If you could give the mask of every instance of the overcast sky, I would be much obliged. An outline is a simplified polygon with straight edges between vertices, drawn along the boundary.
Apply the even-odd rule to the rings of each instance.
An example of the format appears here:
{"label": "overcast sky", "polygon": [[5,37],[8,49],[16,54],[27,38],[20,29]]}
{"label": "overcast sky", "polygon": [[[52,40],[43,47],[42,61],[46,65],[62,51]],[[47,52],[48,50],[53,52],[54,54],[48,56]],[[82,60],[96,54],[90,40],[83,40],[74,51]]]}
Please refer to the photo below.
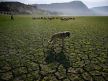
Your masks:
{"label": "overcast sky", "polygon": [[[21,2],[27,4],[43,4],[56,3],[67,2],[74,1],[78,1],[78,0],[0,0],[1,1],[16,1]],[[82,1],[89,7],[102,6],[106,6],[107,5],[108,7],[108,0],[79,0],[80,1]]]}

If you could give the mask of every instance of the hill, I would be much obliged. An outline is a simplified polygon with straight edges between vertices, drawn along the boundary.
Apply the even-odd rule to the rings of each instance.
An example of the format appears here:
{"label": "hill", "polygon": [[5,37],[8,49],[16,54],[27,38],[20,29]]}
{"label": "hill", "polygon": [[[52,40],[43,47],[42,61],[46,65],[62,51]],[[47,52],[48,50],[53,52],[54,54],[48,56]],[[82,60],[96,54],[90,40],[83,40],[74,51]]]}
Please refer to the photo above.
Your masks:
{"label": "hill", "polygon": [[27,14],[40,15],[57,15],[57,13],[56,12],[52,12],[44,10],[38,9],[36,5],[35,6],[31,5],[24,4],[19,2],[0,2],[0,12],[10,12],[16,14]]}
{"label": "hill", "polygon": [[108,16],[108,6],[103,6],[99,7],[94,7],[90,9],[99,15],[103,15],[106,16],[104,15]]}
{"label": "hill", "polygon": [[30,14],[36,11],[37,9],[37,7],[35,6],[28,5],[18,2],[0,2],[0,11],[9,12],[13,12],[19,14]]}
{"label": "hill", "polygon": [[92,11],[82,2],[80,1],[71,1],[73,2],[59,3],[45,4],[34,4],[38,7],[37,8],[45,10],[52,11],[53,12],[54,11],[60,13],[62,13],[62,15],[93,15]]}

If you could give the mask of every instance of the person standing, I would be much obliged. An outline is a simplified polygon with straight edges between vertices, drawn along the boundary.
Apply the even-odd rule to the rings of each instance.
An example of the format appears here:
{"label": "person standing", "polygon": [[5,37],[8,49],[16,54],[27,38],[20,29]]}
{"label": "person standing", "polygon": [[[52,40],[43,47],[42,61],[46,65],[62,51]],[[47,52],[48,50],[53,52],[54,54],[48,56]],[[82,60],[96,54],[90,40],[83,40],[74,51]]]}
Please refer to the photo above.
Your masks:
{"label": "person standing", "polygon": [[14,20],[14,16],[12,14],[11,16],[11,20]]}

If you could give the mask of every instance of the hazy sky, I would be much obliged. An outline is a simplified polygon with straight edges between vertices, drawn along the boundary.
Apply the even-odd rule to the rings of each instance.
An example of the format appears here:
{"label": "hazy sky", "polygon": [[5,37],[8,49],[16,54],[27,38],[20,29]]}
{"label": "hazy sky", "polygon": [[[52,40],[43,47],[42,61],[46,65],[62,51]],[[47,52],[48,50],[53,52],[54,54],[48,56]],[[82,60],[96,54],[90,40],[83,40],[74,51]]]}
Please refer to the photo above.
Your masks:
{"label": "hazy sky", "polygon": [[[78,0],[0,0],[1,1],[17,1],[28,4],[43,4],[56,3],[67,2],[74,1],[78,1]],[[108,5],[108,0],[80,0],[79,1],[83,1],[88,7],[100,6],[104,6]]]}

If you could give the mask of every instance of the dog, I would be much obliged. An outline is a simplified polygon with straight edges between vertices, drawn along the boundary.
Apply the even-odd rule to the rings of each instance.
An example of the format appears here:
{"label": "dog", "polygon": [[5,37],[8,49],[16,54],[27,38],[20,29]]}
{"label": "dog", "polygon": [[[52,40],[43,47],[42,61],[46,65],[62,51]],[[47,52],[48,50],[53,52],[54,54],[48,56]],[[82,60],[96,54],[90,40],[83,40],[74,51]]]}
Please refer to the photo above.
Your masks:
{"label": "dog", "polygon": [[60,39],[64,40],[64,38],[69,37],[70,37],[70,32],[69,31],[66,31],[62,32],[56,33],[53,35],[52,36],[49,42],[51,43],[58,39]]}

